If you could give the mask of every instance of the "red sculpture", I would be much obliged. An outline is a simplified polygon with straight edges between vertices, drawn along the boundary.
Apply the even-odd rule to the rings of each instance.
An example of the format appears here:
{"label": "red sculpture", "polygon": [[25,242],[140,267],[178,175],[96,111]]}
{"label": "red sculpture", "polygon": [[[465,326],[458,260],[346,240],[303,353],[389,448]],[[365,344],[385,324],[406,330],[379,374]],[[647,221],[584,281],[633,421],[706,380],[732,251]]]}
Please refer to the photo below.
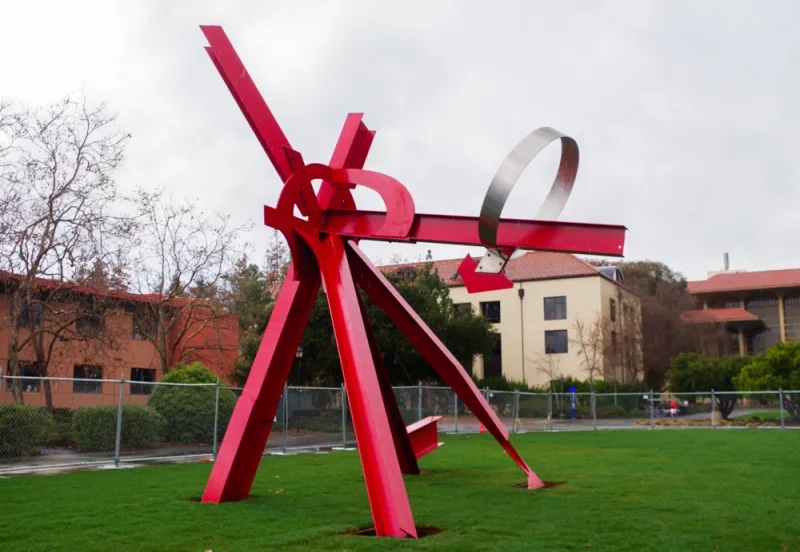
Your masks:
{"label": "red sculpture", "polygon": [[[242,395],[237,403],[201,500],[205,502],[235,501],[247,498],[266,444],[285,382],[321,284],[327,295],[376,535],[417,538],[416,529],[402,475],[420,473],[416,458],[432,449],[431,429],[418,425],[405,427],[357,286],[389,317],[526,474],[528,489],[541,488],[544,484],[511,445],[508,432],[458,361],[358,248],[358,240],[380,240],[412,243],[418,241],[490,246],[500,265],[481,270],[498,273],[512,251],[518,248],[615,255],[622,255],[624,227],[543,221],[489,220],[489,239],[479,237],[479,226],[485,230],[486,222],[474,217],[418,214],[408,190],[394,178],[362,168],[375,134],[362,123],[362,114],[348,114],[329,164],[306,164],[300,154],[292,148],[221,27],[202,26],[209,45],[207,51],[284,183],[276,207],[264,207],[265,224],[280,230],[287,239],[293,261],[279,294]],[[355,185],[367,186],[379,193],[386,205],[386,212],[358,211],[350,191]],[[498,287],[497,274],[483,274],[472,265],[461,273],[478,287]],[[316,195],[310,182],[322,180]],[[303,217],[294,216],[296,207]]]}

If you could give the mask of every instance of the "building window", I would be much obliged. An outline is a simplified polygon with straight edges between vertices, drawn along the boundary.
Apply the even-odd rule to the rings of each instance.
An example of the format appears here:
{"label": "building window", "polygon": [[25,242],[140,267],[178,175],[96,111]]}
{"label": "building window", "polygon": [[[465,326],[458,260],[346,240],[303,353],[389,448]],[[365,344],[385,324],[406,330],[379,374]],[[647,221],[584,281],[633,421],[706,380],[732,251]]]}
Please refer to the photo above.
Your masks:
{"label": "building window", "polygon": [[133,314],[132,337],[135,340],[146,340],[155,341],[157,334],[157,325],[155,316],[152,312],[145,308],[140,308],[135,310]]}
{"label": "building window", "polygon": [[[23,378],[42,378],[42,373],[35,361],[18,361],[19,375]],[[19,387],[22,392],[40,392],[41,379],[18,379]],[[6,391],[12,391],[14,379],[6,379]],[[10,366],[7,369],[7,376],[13,376]]]}
{"label": "building window", "polygon": [[456,314],[461,315],[468,316],[472,314],[472,303],[454,303],[454,309]]}
{"label": "building window", "polygon": [[484,378],[502,377],[502,340],[500,334],[495,334],[495,342],[491,356],[485,359],[484,364]]}
{"label": "building window", "polygon": [[749,312],[759,317],[764,323],[766,327],[765,331],[748,337],[749,343],[749,347],[756,354],[762,353],[774,344],[780,341],[780,333],[779,310],[778,299],[773,297],[760,297],[745,301],[745,309]]}
{"label": "building window", "polygon": [[501,319],[500,301],[492,301],[490,302],[481,302],[480,304],[481,314],[488,319],[491,323],[499,323]]}
{"label": "building window", "polygon": [[30,302],[24,302],[21,306],[21,312],[18,313],[17,322],[17,327],[33,329],[41,327],[43,319],[44,309],[44,304],[40,301],[32,301]]}
{"label": "building window", "polygon": [[544,332],[545,334],[545,354],[562,354],[568,352],[568,335],[567,330],[548,330]]}
{"label": "building window", "polygon": [[615,331],[611,331],[610,334],[610,354],[616,356],[618,352],[617,337],[617,332]]}
{"label": "building window", "polygon": [[558,296],[554,297],[544,297],[544,320],[563,320],[567,319],[567,305],[566,296]]}
{"label": "building window", "polygon": [[[133,368],[131,371],[130,395],[149,395],[151,392],[153,387],[152,383],[155,382],[156,370],[148,368]],[[134,382],[145,382],[143,383],[132,383]]]}
{"label": "building window", "polygon": [[76,329],[78,334],[83,337],[90,338],[96,338],[103,332],[104,326],[104,321],[102,316],[95,314],[86,314],[79,317],[76,322]]}
{"label": "building window", "polygon": [[[102,367],[97,365],[75,365],[73,375],[76,380],[102,380]],[[102,393],[102,381],[73,381],[73,393],[90,394],[98,394]]]}
{"label": "building window", "polygon": [[800,341],[800,296],[795,297],[786,297],[784,300],[785,327],[786,341]]}
{"label": "building window", "polygon": [[610,311],[610,320],[615,323],[617,316],[616,302],[615,299],[611,298],[609,301]]}

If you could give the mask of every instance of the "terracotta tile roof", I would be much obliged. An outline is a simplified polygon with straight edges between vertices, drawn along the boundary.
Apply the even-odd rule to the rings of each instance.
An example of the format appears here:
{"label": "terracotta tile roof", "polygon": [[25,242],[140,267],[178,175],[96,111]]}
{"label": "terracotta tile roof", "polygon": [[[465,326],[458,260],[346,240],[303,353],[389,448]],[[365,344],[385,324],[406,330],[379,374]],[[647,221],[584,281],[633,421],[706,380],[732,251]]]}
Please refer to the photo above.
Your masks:
{"label": "terracotta tile roof", "polygon": [[[87,295],[92,295],[112,299],[137,303],[157,303],[164,298],[157,293],[142,294],[138,294],[120,290],[112,290],[86,285],[38,277],[33,280],[34,285],[42,289],[51,290],[61,290],[78,294]],[[0,282],[18,282],[22,280],[23,276],[6,271],[0,269]],[[181,307],[189,304],[190,300],[186,298],[179,297],[175,297],[169,300],[169,305],[177,307]]]}
{"label": "terracotta tile roof", "polygon": [[688,282],[688,293],[703,293],[776,288],[800,287],[800,269],[785,269],[779,270],[717,274],[705,280]]}
{"label": "terracotta tile roof", "polygon": [[751,313],[740,307],[733,308],[723,308],[703,309],[686,311],[681,314],[681,317],[684,322],[693,323],[734,322],[751,321],[760,321],[759,317]]}
{"label": "terracotta tile roof", "polygon": [[[511,260],[506,267],[507,276],[514,282],[585,276],[595,276],[601,274],[596,268],[572,254],[538,251],[528,252],[521,256]],[[433,261],[434,268],[447,285],[452,287],[464,285],[457,273],[458,268],[463,258]],[[424,266],[427,262],[416,262],[404,264],[385,265],[378,267],[385,273],[392,273],[403,267],[419,268]]]}

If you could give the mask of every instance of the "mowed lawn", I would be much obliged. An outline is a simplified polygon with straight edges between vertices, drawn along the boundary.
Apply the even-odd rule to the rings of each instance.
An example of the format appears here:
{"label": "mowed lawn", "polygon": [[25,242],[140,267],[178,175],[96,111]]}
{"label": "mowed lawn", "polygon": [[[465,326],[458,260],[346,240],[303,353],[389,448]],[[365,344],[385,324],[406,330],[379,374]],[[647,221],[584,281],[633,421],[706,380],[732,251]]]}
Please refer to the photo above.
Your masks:
{"label": "mowed lawn", "polygon": [[405,478],[418,526],[436,526],[443,532],[415,541],[348,535],[344,532],[372,525],[356,451],[264,458],[249,501],[216,505],[198,502],[212,464],[200,463],[5,478],[0,480],[0,551],[104,551],[407,550],[481,550],[734,551],[783,551],[800,549],[800,432],[769,430],[639,430],[515,435],[513,442],[543,479],[567,483],[537,492],[513,487],[523,481],[522,474],[489,435],[444,436],[445,446],[422,459],[423,475]]}

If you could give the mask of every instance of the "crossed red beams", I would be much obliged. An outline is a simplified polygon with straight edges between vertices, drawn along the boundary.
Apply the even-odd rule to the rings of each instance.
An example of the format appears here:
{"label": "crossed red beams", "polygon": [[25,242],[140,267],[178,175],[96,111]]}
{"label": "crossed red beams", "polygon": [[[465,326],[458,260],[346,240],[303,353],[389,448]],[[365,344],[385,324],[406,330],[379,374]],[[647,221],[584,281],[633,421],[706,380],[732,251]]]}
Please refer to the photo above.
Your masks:
{"label": "crossed red beams", "polygon": [[[294,260],[280,291],[244,389],[236,405],[202,498],[203,503],[246,499],[265,447],[292,362],[321,284],[326,290],[376,535],[415,538],[417,534],[402,474],[419,474],[419,468],[357,286],[383,310],[527,475],[528,488],[535,489],[544,485],[509,442],[508,433],[462,366],[355,244],[361,239],[413,242],[418,241],[478,245],[478,218],[415,214],[412,197],[402,185],[391,177],[362,169],[375,134],[363,124],[361,113],[348,115],[328,165],[306,165],[288,141],[221,27],[201,26],[210,46],[205,48],[284,183],[276,208],[265,207],[265,222],[285,233]],[[612,255],[621,255],[624,238],[624,227],[503,219],[498,230],[498,246]],[[386,202],[387,212],[357,211],[350,190],[356,182],[376,190]],[[310,181],[324,180],[315,196]],[[293,216],[295,204],[307,219]]]}

